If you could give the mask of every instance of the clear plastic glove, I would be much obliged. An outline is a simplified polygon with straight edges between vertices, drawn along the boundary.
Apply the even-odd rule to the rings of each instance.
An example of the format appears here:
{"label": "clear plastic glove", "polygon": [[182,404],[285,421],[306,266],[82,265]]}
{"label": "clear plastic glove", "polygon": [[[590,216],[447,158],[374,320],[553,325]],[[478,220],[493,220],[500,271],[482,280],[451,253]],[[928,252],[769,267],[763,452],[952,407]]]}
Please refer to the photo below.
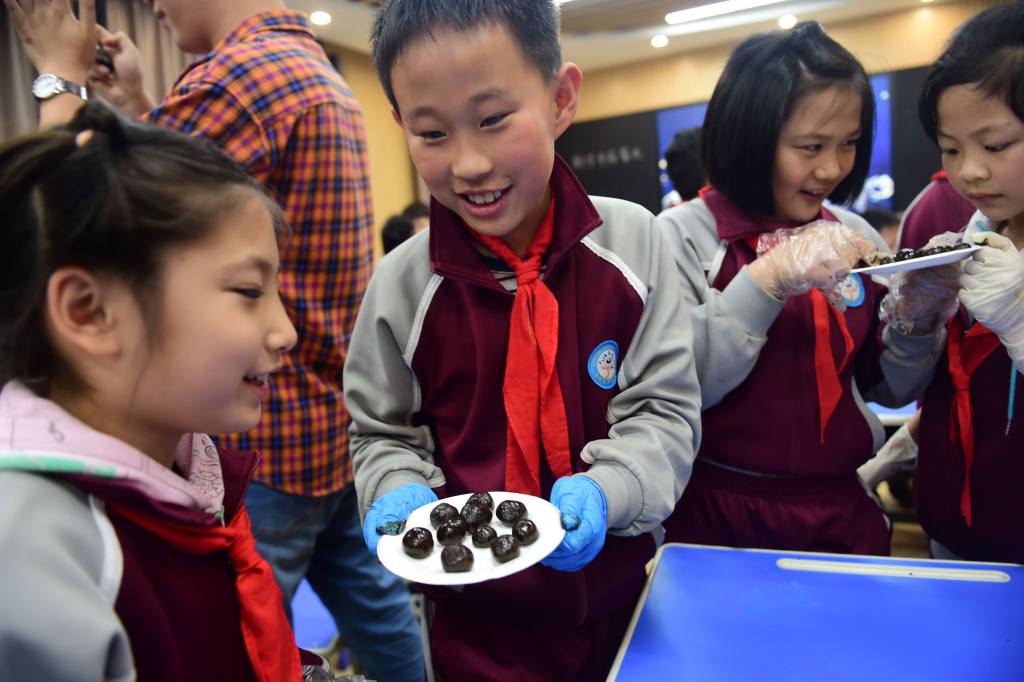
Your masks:
{"label": "clear plastic glove", "polygon": [[[876,250],[874,243],[843,224],[832,221],[819,220],[797,228],[785,228],[761,235],[757,247],[758,259],[749,266],[751,274],[760,287],[780,300],[806,293],[816,288],[826,292],[834,291],[858,261]],[[838,297],[828,296],[833,302]]]}
{"label": "clear plastic glove", "polygon": [[560,571],[573,572],[579,570],[591,562],[603,547],[607,530],[607,505],[604,493],[594,480],[584,475],[559,478],[552,487],[550,502],[561,511],[561,523],[566,533],[558,547],[540,563]]}
{"label": "clear plastic glove", "polygon": [[994,233],[976,235],[974,242],[986,245],[974,254],[972,259],[967,262],[959,282],[962,289],[959,294],[959,300],[976,319],[998,335],[1019,370],[1024,371],[1024,257],[1009,239]]}
{"label": "clear plastic glove", "polygon": [[[958,308],[957,293],[960,288],[960,276],[963,270],[963,261],[945,265],[895,273],[889,278],[888,292],[881,303],[881,321],[893,326],[904,335],[927,335],[944,326]],[[947,232],[932,237],[923,248],[960,243],[961,239],[959,233]]]}
{"label": "clear plastic glove", "polygon": [[415,483],[401,486],[383,495],[373,503],[367,513],[363,523],[363,533],[365,542],[372,553],[376,554],[377,548],[381,535],[398,535],[404,529],[406,520],[412,511],[424,505],[437,501],[438,497],[431,489],[424,485]]}

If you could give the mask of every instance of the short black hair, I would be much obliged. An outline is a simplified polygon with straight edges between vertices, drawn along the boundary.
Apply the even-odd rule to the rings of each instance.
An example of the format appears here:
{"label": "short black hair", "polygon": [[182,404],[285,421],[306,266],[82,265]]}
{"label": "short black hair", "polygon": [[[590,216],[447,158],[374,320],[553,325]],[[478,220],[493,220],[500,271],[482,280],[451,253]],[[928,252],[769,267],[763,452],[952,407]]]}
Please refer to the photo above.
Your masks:
{"label": "short black hair", "polygon": [[401,214],[397,214],[390,217],[385,223],[381,232],[382,242],[384,253],[388,253],[412,236],[414,229],[414,225],[411,218]]}
{"label": "short black hair", "polygon": [[928,136],[935,141],[938,136],[938,102],[943,90],[959,85],[977,84],[980,92],[987,96],[1002,99],[1018,118],[1024,121],[1024,4],[1019,3],[990,7],[976,15],[957,30],[926,76],[923,84],[918,107],[919,118]]}
{"label": "short black hair", "polygon": [[900,215],[887,209],[875,207],[871,207],[863,211],[860,215],[877,231],[888,226],[898,226],[900,222]]}
{"label": "short black hair", "polygon": [[683,200],[690,200],[696,197],[701,189],[706,183],[706,177],[700,156],[701,127],[693,127],[678,131],[665,151],[664,157],[666,164],[666,171],[673,186]]}
{"label": "short black hair", "polygon": [[386,94],[393,108],[398,111],[392,84],[391,73],[395,63],[410,44],[423,37],[433,38],[433,31],[444,27],[464,32],[487,23],[504,25],[519,46],[525,58],[536,66],[547,84],[555,78],[561,65],[560,28],[559,11],[553,0],[385,0],[376,18],[371,34],[371,49],[373,61]]}
{"label": "short black hair", "polygon": [[835,203],[843,203],[858,195],[868,174],[873,141],[875,108],[870,82],[862,65],[849,51],[827,35],[817,22],[805,22],[790,31],[777,31],[755,35],[744,40],[732,53],[710,99],[702,133],[701,158],[710,183],[743,210],[758,216],[775,216],[772,180],[776,152],[781,129],[797,103],[804,96],[836,86],[853,88],[861,97],[860,133],[853,169],[828,197]]}
{"label": "short black hair", "polygon": [[403,208],[402,215],[413,220],[420,218],[429,218],[429,207],[425,204],[421,202],[414,202]]}

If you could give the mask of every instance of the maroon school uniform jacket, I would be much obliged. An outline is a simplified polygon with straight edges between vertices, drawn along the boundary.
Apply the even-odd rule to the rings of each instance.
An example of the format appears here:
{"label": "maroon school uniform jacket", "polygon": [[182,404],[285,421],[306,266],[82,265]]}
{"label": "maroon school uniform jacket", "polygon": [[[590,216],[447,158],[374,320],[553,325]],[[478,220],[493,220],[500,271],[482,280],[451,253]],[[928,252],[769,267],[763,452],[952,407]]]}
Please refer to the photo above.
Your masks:
{"label": "maroon school uniform jacket", "polygon": [[[757,256],[741,237],[770,230],[732,205],[723,195],[713,190],[700,199],[662,213],[658,219],[674,248],[695,333],[695,352],[704,405],[701,458],[756,474],[816,478],[850,475],[884,442],[884,428],[864,402],[870,400],[893,406],[904,405],[925,390],[945,334],[909,338],[879,324],[878,307],[887,289],[868,277],[851,274],[842,287],[847,306],[843,316],[855,346],[850,360],[838,376],[843,392],[820,440],[817,383],[814,361],[815,328],[809,295],[778,301],[755,285],[746,267]],[[838,208],[827,209],[833,216],[887,250],[877,233],[860,217]],[[829,316],[831,352],[837,366],[846,350],[837,321]]]}
{"label": "maroon school uniform jacket", "polygon": [[[970,398],[973,415],[974,453],[970,474],[972,521],[969,527],[959,509],[965,477],[965,460],[959,438],[951,429],[955,407],[955,394],[946,351],[938,362],[934,380],[924,397],[918,439],[918,458],[914,490],[919,521],[927,534],[958,556],[970,560],[1024,563],[1024,439],[1024,382],[1018,372],[1016,392],[1011,390],[1012,361],[1004,345],[1000,345],[977,367],[970,380]],[[991,224],[978,212],[965,230],[966,238],[991,228]],[[962,308],[959,313],[966,329],[970,328],[971,320]]]}
{"label": "maroon school uniform jacket", "polygon": [[949,181],[943,170],[932,175],[932,180],[915,198],[904,212],[901,221],[897,243],[899,248],[917,249],[923,247],[933,236],[946,232],[959,232],[967,223],[975,209],[972,204],[958,193]]}
{"label": "maroon school uniform jacket", "polygon": [[[607,497],[610,534],[598,558],[577,573],[565,573],[538,565],[504,579],[430,593],[436,598],[501,616],[512,629],[540,624],[569,630],[632,607],[645,577],[644,565],[656,548],[650,533],[672,511],[688,478],[699,430],[699,395],[692,362],[690,328],[671,257],[650,213],[638,206],[614,199],[588,198],[565,163],[557,158],[551,182],[556,208],[554,233],[542,277],[559,303],[558,375],[566,412],[573,470],[595,479]],[[358,318],[345,369],[345,398],[353,418],[352,443],[356,486],[363,512],[376,498],[406,483],[430,485],[441,498],[468,492],[504,489],[507,422],[502,397],[515,278],[483,258],[474,239],[456,215],[434,202],[429,231],[412,238],[383,259],[373,277]],[[542,457],[542,495],[548,498],[553,479]]]}

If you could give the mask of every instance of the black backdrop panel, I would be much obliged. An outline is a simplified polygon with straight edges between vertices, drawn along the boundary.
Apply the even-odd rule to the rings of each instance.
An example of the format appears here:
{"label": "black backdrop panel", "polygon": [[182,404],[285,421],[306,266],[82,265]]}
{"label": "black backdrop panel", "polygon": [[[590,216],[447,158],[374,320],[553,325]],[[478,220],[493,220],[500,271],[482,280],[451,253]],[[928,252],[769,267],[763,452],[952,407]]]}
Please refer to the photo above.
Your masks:
{"label": "black backdrop panel", "polygon": [[589,194],[625,199],[642,205],[655,214],[660,212],[659,156],[656,111],[572,124],[556,143],[556,150],[570,165]]}
{"label": "black backdrop panel", "polygon": [[941,160],[936,144],[926,136],[920,124],[917,112],[918,98],[927,67],[895,71],[891,73],[892,148],[893,176],[896,180],[893,204],[896,210],[902,211],[929,182],[931,175],[941,167]]}

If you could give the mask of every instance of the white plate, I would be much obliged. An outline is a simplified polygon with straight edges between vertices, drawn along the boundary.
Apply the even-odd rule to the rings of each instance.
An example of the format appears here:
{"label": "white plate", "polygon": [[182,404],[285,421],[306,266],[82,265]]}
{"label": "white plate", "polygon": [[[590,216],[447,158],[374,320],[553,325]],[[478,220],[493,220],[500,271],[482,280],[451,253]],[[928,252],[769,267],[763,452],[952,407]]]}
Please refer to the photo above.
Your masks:
{"label": "white plate", "polygon": [[[403,532],[395,536],[382,536],[378,544],[378,557],[386,569],[407,580],[428,585],[464,585],[505,577],[533,565],[548,555],[560,544],[565,532],[561,526],[559,510],[542,498],[511,492],[490,492],[496,508],[504,500],[518,500],[527,507],[527,516],[537,527],[538,537],[532,544],[521,546],[519,556],[505,563],[498,563],[489,547],[479,548],[473,546],[471,534],[467,534],[462,543],[474,553],[473,567],[467,572],[449,573],[443,570],[440,557],[443,546],[437,542],[436,533],[429,520],[430,511],[439,504],[447,502],[459,511],[471,495],[469,493],[450,497],[414,510],[408,518]],[[433,552],[424,559],[412,558],[405,553],[401,542],[405,532],[414,527],[421,527],[431,531],[434,541]],[[499,536],[511,533],[511,527],[498,520],[495,515],[490,524]]]}
{"label": "white plate", "polygon": [[973,245],[968,248],[915,258],[887,264],[855,269],[851,272],[874,275],[882,275],[944,265],[956,262],[966,258],[982,247],[977,245]]}

